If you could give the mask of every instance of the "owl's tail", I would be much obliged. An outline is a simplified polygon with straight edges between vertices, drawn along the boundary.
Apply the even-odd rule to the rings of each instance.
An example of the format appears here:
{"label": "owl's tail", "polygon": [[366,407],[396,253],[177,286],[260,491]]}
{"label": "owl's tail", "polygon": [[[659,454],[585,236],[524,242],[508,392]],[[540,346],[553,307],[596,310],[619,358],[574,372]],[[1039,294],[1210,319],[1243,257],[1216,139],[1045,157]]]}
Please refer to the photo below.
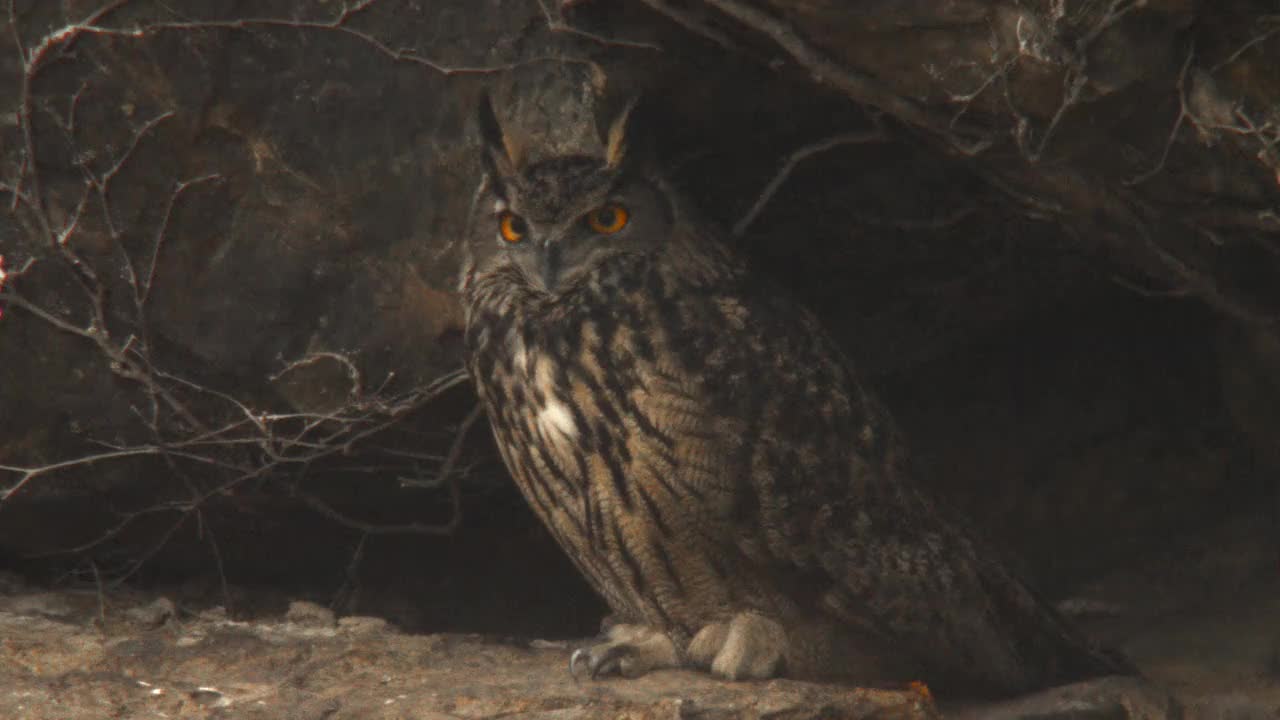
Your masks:
{"label": "owl's tail", "polygon": [[1020,693],[1111,675],[1140,675],[1139,670],[1121,652],[1101,647],[1086,637],[1048,603],[998,563],[981,565],[979,578],[985,589],[994,626],[1002,636],[997,643],[1008,649],[1011,662],[1003,664],[1003,677],[990,678],[1003,692]]}

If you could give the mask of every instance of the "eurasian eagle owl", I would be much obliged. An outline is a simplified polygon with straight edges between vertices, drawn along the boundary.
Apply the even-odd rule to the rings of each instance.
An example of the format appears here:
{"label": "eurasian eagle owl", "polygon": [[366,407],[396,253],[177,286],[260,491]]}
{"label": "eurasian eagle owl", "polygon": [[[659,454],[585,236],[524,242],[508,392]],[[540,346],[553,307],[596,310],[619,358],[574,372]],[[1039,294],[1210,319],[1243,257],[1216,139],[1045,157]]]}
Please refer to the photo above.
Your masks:
{"label": "eurasian eagle owl", "polygon": [[602,156],[558,156],[527,164],[504,133],[486,96],[478,109],[488,196],[473,224],[472,255],[463,273],[468,367],[485,405],[504,461],[524,497],[594,588],[607,600],[617,620],[596,643],[573,654],[592,673],[635,675],[661,667],[702,667],[723,678],[840,677],[863,683],[919,680],[1005,694],[1129,669],[1124,661],[1094,649],[957,524],[943,516],[912,478],[898,433],[887,412],[860,384],[847,358],[811,314],[747,268],[715,225],[702,221],[638,151],[630,106],[608,131]]}

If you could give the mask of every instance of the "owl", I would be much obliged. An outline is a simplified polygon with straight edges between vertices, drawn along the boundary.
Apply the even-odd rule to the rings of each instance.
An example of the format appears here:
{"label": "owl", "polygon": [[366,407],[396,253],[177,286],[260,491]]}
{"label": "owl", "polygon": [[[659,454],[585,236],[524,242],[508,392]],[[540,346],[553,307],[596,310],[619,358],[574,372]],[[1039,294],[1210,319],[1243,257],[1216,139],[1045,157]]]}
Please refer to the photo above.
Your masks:
{"label": "owl", "polygon": [[570,672],[635,676],[659,668],[695,668],[732,680],[782,676],[886,685],[915,680],[980,694],[1010,694],[1095,676],[1132,672],[1125,660],[1094,648],[987,551],[962,525],[945,517],[912,477],[903,442],[888,412],[861,385],[850,362],[814,316],[748,267],[716,225],[704,221],[657,171],[633,102],[608,129],[600,156],[564,155],[529,163],[502,128],[486,95],[477,112],[487,195],[472,222],[471,253],[462,273],[467,363],[506,466],[531,508],[613,612],[600,638],[572,653]]}

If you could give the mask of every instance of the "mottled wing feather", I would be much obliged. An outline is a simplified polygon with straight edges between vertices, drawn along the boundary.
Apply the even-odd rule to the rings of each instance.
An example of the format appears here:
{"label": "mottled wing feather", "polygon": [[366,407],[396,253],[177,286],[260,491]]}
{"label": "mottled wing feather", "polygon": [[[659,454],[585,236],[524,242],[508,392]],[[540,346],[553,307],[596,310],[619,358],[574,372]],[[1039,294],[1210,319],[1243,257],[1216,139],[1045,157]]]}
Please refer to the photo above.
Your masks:
{"label": "mottled wing feather", "polygon": [[[1061,674],[1063,680],[1106,673],[1108,661],[1071,635],[1062,623],[1018,581],[976,549],[973,540],[938,515],[912,482],[897,432],[883,408],[863,391],[843,354],[812,316],[775,289],[750,282],[744,274],[733,281],[684,288],[679,308],[657,313],[666,319],[661,335],[674,365],[662,367],[635,399],[638,409],[676,437],[691,438],[675,449],[676,474],[683,487],[711,491],[727,505],[705,523],[762,574],[809,583],[816,602],[813,612],[828,613],[881,639],[891,652],[916,658],[920,671],[941,669],[1004,690],[1042,685],[1047,679],[1031,673]],[[662,298],[671,288],[649,288]]]}
{"label": "mottled wing feather", "polygon": [[[751,278],[717,244],[675,239],[661,256],[624,254],[602,262],[573,289],[555,298],[529,290],[515,268],[501,269],[474,279],[468,333],[469,367],[487,404],[505,461],[532,507],[621,619],[658,626],[685,643],[707,623],[723,622],[744,608],[785,617],[793,632],[817,621],[818,635],[852,628],[871,659],[905,657],[908,671],[933,680],[945,673],[1007,692],[1095,675],[1114,669],[1066,630],[1055,615],[923,499],[908,474],[900,441],[888,415],[862,390],[844,356],[814,318],[775,289]],[[819,664],[846,658],[831,644],[809,655]],[[807,668],[805,672],[862,675],[862,668]]]}

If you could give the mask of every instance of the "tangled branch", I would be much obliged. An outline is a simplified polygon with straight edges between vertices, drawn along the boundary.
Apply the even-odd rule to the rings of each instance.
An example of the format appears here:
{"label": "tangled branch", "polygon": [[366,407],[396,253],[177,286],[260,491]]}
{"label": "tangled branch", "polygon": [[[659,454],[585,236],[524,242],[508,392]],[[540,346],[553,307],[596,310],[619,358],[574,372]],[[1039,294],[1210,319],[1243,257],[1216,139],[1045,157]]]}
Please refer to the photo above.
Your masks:
{"label": "tangled branch", "polygon": [[[172,516],[147,549],[113,575],[116,583],[131,576],[185,526],[194,524],[221,573],[221,554],[205,516],[210,504],[254,486],[276,482],[294,498],[338,523],[365,533],[453,533],[461,524],[460,458],[463,438],[478,416],[474,412],[453,431],[447,456],[399,450],[392,432],[403,432],[407,420],[467,381],[462,369],[446,373],[427,384],[394,393],[388,390],[391,377],[369,389],[356,359],[343,352],[320,351],[286,363],[266,381],[276,381],[296,370],[322,362],[334,362],[346,372],[347,395],[331,409],[299,411],[212,387],[179,368],[167,367],[153,345],[151,317],[163,249],[170,241],[179,208],[193,196],[223,184],[224,176],[213,171],[173,179],[165,196],[152,199],[159,213],[153,228],[129,226],[113,208],[114,188],[163,126],[175,118],[174,110],[161,112],[137,125],[105,168],[95,171],[74,147],[69,172],[81,178],[66,212],[55,207],[63,197],[49,188],[41,174],[54,164],[38,157],[33,87],[37,77],[55,63],[69,58],[76,43],[89,36],[140,39],[163,32],[279,28],[338,33],[353,38],[394,61],[417,64],[443,74],[492,73],[515,65],[451,66],[387,44],[347,23],[378,0],[360,0],[325,20],[263,18],[224,20],[158,21],[127,27],[109,24],[133,0],[115,0],[27,45],[21,35],[16,0],[9,0],[8,21],[23,69],[15,102],[19,142],[16,174],[0,183],[11,216],[20,220],[28,258],[0,257],[0,319],[13,322],[7,310],[84,342],[97,362],[128,384],[136,427],[118,429],[127,440],[86,437],[88,449],[50,462],[0,463],[0,511],[22,501],[35,484],[103,465],[142,461],[158,463],[178,494],[123,513],[105,532],[57,552],[86,553],[106,544],[145,517]],[[305,488],[313,475],[358,467],[393,479],[411,465],[418,487],[441,487],[449,491],[450,517],[438,524],[383,525],[353,520]],[[75,145],[76,114],[87,84],[72,96],[65,119],[58,123],[68,143]],[[50,280],[70,282],[73,292],[49,297]],[[111,252],[88,254],[82,248],[105,245]]]}

